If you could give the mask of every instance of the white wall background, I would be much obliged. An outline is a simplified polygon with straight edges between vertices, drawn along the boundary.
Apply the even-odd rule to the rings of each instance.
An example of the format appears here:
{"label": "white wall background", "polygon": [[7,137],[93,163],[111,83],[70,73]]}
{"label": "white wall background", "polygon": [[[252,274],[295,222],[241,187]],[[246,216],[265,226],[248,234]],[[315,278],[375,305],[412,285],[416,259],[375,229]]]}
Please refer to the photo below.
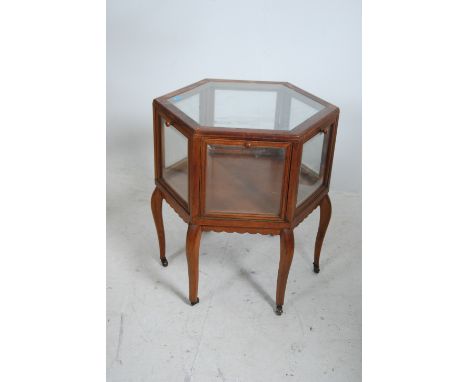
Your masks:
{"label": "white wall background", "polygon": [[[207,77],[241,79],[288,81],[340,107],[341,112],[332,179],[332,189],[353,192],[361,192],[361,5],[359,0],[293,0],[289,1],[253,0],[222,1],[206,0],[112,0],[107,2],[107,114],[109,139],[123,129],[129,135],[151,137],[152,121],[151,103],[153,98]],[[152,158],[148,157],[148,165],[152,166]],[[152,179],[153,173],[147,175]]]}

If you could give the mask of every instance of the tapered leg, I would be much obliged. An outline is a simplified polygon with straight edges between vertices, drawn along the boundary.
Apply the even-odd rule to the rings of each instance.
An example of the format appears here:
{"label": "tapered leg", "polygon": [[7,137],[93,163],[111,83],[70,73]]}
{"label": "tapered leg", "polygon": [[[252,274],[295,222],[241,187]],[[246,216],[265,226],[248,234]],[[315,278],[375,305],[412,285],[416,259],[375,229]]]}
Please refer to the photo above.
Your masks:
{"label": "tapered leg", "polygon": [[332,210],[330,198],[329,198],[328,193],[322,200],[320,204],[320,219],[319,226],[316,238],[315,246],[314,259],[314,272],[319,274],[320,270],[319,263],[322,245],[330,220]]}
{"label": "tapered leg", "polygon": [[157,187],[152,194],[151,203],[152,212],[157,231],[160,251],[160,259],[163,266],[165,267],[169,264],[165,256],[165,237],[163,221],[162,214],[162,192]]}
{"label": "tapered leg", "polygon": [[280,233],[280,258],[277,281],[276,302],[277,307],[276,310],[276,314],[281,315],[283,312],[282,308],[284,301],[285,291],[289,272],[293,257],[294,251],[294,235],[292,230],[288,229],[283,229]]}
{"label": "tapered leg", "polygon": [[201,235],[201,226],[189,224],[187,233],[186,242],[186,254],[188,266],[189,286],[189,298],[191,305],[195,305],[199,302],[198,295],[198,287],[199,265],[199,251]]}

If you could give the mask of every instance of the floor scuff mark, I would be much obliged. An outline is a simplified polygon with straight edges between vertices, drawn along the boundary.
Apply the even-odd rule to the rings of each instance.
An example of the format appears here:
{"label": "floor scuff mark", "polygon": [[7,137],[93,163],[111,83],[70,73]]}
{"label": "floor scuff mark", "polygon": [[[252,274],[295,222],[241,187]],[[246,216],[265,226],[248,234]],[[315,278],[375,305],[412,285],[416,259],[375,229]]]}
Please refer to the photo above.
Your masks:
{"label": "floor scuff mark", "polygon": [[119,330],[118,343],[115,357],[114,361],[120,363],[118,364],[122,364],[122,360],[120,358],[120,351],[123,335],[123,329],[124,315],[125,314],[121,313],[120,318],[120,325]]}
{"label": "floor scuff mark", "polygon": [[222,379],[223,382],[227,380],[226,379],[223,374],[220,368],[218,366],[218,374],[217,376]]}

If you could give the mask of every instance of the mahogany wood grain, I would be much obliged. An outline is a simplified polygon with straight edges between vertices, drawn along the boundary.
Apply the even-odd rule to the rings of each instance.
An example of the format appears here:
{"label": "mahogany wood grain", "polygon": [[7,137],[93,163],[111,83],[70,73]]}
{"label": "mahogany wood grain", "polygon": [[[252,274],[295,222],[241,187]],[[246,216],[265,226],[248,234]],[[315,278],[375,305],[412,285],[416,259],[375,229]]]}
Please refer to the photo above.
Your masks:
{"label": "mahogany wood grain", "polygon": [[187,174],[189,178],[189,212],[192,220],[195,217],[200,215],[200,211],[201,205],[200,201],[201,165],[200,167],[201,159],[201,137],[193,135],[189,140],[189,174]]}
{"label": "mahogany wood grain", "polygon": [[330,134],[328,151],[327,152],[327,156],[325,168],[325,183],[328,189],[329,188],[331,179],[332,168],[333,162],[334,152],[336,140],[339,115],[336,115],[335,122],[331,125],[329,133]]}
{"label": "mahogany wood grain", "polygon": [[196,304],[199,300],[198,299],[198,290],[199,268],[199,251],[201,235],[202,231],[201,226],[197,225],[189,224],[188,227],[186,241],[186,254],[188,266],[189,288],[189,300],[192,305]]}
{"label": "mahogany wood grain", "polygon": [[330,199],[327,193],[320,203],[320,218],[318,230],[316,238],[314,256],[314,273],[320,273],[320,268],[319,264],[322,245],[331,217],[332,208]]}
{"label": "mahogany wood grain", "polygon": [[294,235],[292,229],[283,229],[280,233],[280,257],[277,281],[276,302],[277,308],[276,312],[278,315],[282,314],[282,307],[284,303],[284,299],[287,281],[291,264],[292,262],[294,251]]}
{"label": "mahogany wood grain", "polygon": [[167,266],[168,264],[167,260],[165,256],[165,236],[163,220],[162,211],[162,201],[163,199],[161,191],[159,188],[156,188],[153,193],[151,199],[151,206],[153,217],[156,227],[157,232],[160,251],[160,259],[163,266]]}
{"label": "mahogany wood grain", "polygon": [[276,235],[280,235],[281,229],[266,228],[248,227],[225,226],[215,225],[209,226],[211,225],[203,225],[202,228],[203,231],[226,232],[226,233],[255,234],[269,235],[271,236]]}

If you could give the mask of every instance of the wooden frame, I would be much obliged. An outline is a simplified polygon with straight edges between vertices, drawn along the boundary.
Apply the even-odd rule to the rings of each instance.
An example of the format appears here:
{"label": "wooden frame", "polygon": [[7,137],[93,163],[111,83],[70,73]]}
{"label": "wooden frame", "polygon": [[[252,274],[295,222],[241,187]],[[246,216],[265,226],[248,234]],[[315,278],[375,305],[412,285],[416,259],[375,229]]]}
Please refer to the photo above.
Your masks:
{"label": "wooden frame", "polygon": [[[331,205],[328,195],[338,123],[339,109],[335,106],[286,82],[242,81],[211,79],[206,79],[153,100],[153,110],[155,165],[155,179],[156,187],[152,199],[152,208],[160,244],[160,256],[164,266],[168,264],[165,255],[164,232],[160,202],[163,198],[189,226],[187,236],[187,257],[189,266],[190,292],[190,301],[193,305],[198,302],[198,247],[202,231],[216,231],[280,235],[281,246],[280,265],[278,276],[276,312],[281,315],[287,277],[294,248],[294,239],[293,230],[299,224],[316,208],[320,206],[320,222],[314,257],[314,272],[319,273],[319,260],[322,243],[331,214]],[[207,144],[212,144],[269,148],[284,148],[285,152],[279,214],[212,212],[205,211],[207,154]],[[257,84],[260,89],[266,85],[276,85],[278,90],[275,120],[275,128],[270,130],[220,127],[210,127],[214,118],[214,92],[211,88],[204,89],[199,93],[204,102],[199,102],[204,115],[199,124],[176,107],[170,100],[174,96],[187,97],[199,87],[214,81],[221,88],[225,83],[248,84],[254,91]],[[187,138],[188,168],[188,200],[184,200],[163,178],[164,152],[162,118]],[[328,134],[323,183],[315,192],[296,206],[303,144],[319,133]],[[290,89],[304,97],[322,105],[324,108],[291,130],[281,130],[277,128],[290,114],[290,105],[283,89]]]}

